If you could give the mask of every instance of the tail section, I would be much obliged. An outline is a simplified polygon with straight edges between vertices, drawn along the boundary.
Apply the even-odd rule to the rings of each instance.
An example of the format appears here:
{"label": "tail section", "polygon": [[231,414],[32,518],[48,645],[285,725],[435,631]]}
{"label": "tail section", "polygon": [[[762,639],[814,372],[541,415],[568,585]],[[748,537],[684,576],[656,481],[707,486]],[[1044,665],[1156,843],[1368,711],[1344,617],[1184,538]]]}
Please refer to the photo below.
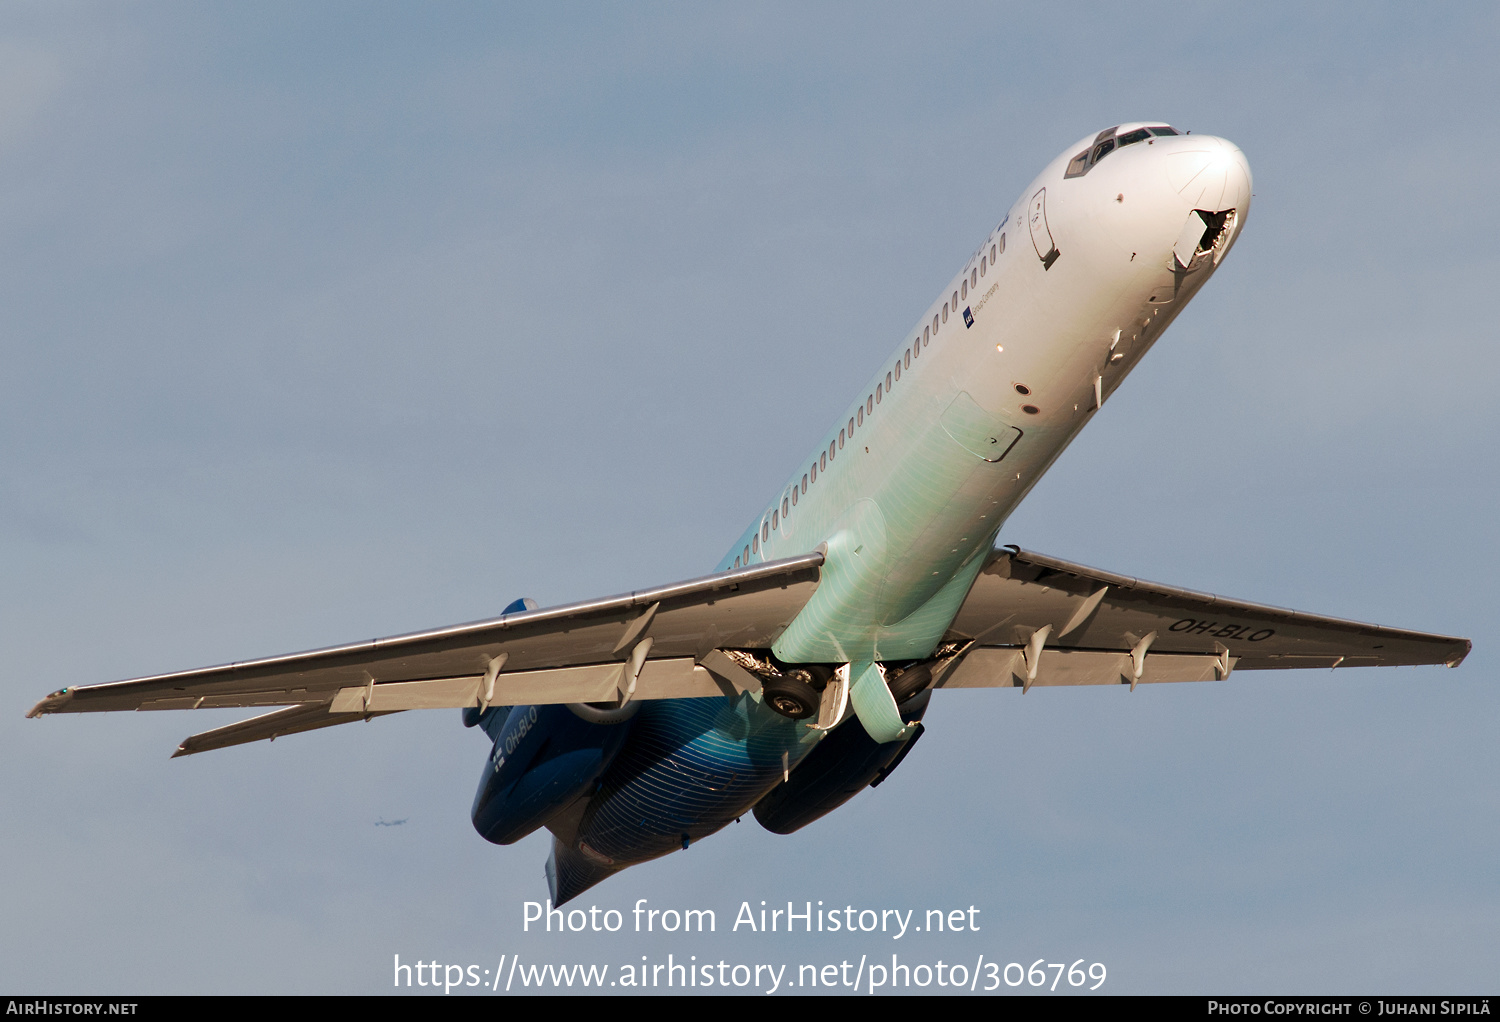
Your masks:
{"label": "tail section", "polygon": [[604,858],[596,853],[591,858],[588,852],[572,848],[554,838],[552,851],[546,864],[545,870],[553,906],[560,906],[623,869],[597,860]]}

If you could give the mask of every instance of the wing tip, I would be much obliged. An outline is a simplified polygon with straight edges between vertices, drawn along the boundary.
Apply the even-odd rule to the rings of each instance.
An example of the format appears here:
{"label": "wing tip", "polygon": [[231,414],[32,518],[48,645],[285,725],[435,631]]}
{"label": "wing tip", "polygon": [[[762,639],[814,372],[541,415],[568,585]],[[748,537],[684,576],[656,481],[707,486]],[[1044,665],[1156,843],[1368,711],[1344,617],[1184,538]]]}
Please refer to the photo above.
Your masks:
{"label": "wing tip", "polygon": [[63,688],[48,695],[33,706],[26,714],[27,719],[38,717],[45,714],[59,712],[65,704],[71,701],[70,689]]}
{"label": "wing tip", "polygon": [[1445,661],[1445,665],[1450,668],[1455,668],[1461,665],[1468,655],[1472,650],[1472,641],[1467,639],[1462,639],[1462,650],[1452,657]]}

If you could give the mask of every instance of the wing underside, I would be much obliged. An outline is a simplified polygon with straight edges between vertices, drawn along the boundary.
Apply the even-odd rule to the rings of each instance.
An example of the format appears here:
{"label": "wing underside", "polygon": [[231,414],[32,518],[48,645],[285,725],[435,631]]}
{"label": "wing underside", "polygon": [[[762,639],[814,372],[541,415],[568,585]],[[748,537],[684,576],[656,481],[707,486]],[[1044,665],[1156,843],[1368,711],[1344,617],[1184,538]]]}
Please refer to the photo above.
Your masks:
{"label": "wing underside", "polygon": [[[825,556],[815,553],[615,597],[325,649],[53,692],[34,707],[28,716],[67,712],[248,707],[282,708],[187,738],[174,755],[184,755],[416,709],[713,697],[759,688],[759,679],[721,651],[768,649],[813,595]],[[1128,684],[1223,679],[1233,670],[1460,663],[1471,647],[1465,639],[1376,626],[1239,601],[1149,582],[1014,548],[992,552],[932,662],[932,684],[940,688]]]}
{"label": "wing underside", "polygon": [[295,654],[57,691],[39,702],[27,716],[69,712],[255,707],[288,707],[186,739],[176,754],[183,755],[413,709],[719,696],[756,685],[755,678],[712,654],[719,648],[768,648],[815,590],[824,555],[815,553],[611,598],[513,614],[468,624]]}
{"label": "wing underside", "polygon": [[1234,670],[1459,664],[1470,650],[1469,640],[1356,622],[1231,599],[1134,578],[1015,548],[994,551],[950,628],[940,687],[1120,684],[1222,679]]}

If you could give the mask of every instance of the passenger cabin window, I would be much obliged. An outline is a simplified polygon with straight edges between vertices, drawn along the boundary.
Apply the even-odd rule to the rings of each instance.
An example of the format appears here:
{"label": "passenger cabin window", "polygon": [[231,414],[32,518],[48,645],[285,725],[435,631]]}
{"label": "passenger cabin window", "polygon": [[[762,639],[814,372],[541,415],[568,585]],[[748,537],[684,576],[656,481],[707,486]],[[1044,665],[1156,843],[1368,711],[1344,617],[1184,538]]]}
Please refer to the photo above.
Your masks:
{"label": "passenger cabin window", "polygon": [[737,555],[734,562],[734,566],[737,570],[741,565],[741,558]]}
{"label": "passenger cabin window", "polygon": [[[807,490],[809,481],[808,477],[805,473],[802,478],[800,488],[802,493],[805,494]],[[816,468],[812,469],[815,473]]]}
{"label": "passenger cabin window", "polygon": [[949,307],[948,303],[944,303],[941,314],[942,321],[945,323],[948,317]]}
{"label": "passenger cabin window", "polygon": [[[1006,245],[1006,235],[1002,232],[999,243],[999,250],[1003,255]],[[993,261],[993,252],[992,254],[992,263]]]}
{"label": "passenger cabin window", "polygon": [[857,411],[857,420],[859,425],[863,425],[865,410],[865,406],[861,405]]}
{"label": "passenger cabin window", "polygon": [[957,291],[956,293],[955,291],[952,297],[952,302],[955,314],[957,310],[958,299],[959,300]]}
{"label": "passenger cabin window", "polygon": [[912,357],[912,349],[907,349],[904,356],[904,366],[909,369]]}
{"label": "passenger cabin window", "polygon": [[970,274],[970,281],[969,279],[970,286],[977,286],[978,272],[976,269],[971,269]]}
{"label": "passenger cabin window", "polygon": [[873,413],[874,407],[873,396],[867,396],[866,408],[868,413]]}
{"label": "passenger cabin window", "polygon": [[[783,518],[789,515],[790,505],[790,499],[784,496],[781,507],[781,514]],[[773,513],[773,521],[774,519],[774,511]]]}
{"label": "passenger cabin window", "polygon": [[939,330],[939,318],[936,314],[933,319],[932,328],[932,332],[934,336]]}
{"label": "passenger cabin window", "polygon": [[779,509],[773,509],[770,524],[773,531],[777,530],[779,526]]}
{"label": "passenger cabin window", "polygon": [[747,564],[750,557],[751,547],[747,545],[744,549],[743,553],[743,557],[746,564]]}
{"label": "passenger cabin window", "polygon": [[833,445],[831,444],[829,452],[820,455],[819,462],[819,470],[826,471],[828,459],[832,456]]}
{"label": "passenger cabin window", "polygon": [[961,282],[961,294],[963,298],[967,298],[968,288],[968,280],[966,279]]}
{"label": "passenger cabin window", "polygon": [[[990,262],[993,264],[995,261],[997,251],[997,247],[992,244],[990,252]],[[1002,239],[1004,237],[1002,234]]]}
{"label": "passenger cabin window", "polygon": [[755,553],[759,553],[759,547],[760,539],[759,535],[752,537],[752,547]]}
{"label": "passenger cabin window", "polygon": [[980,276],[984,276],[986,271],[987,261],[986,257],[982,256],[979,269]]}
{"label": "passenger cabin window", "polygon": [[[890,392],[892,381],[892,373],[888,372],[886,375],[885,384],[885,391]],[[877,392],[878,394],[878,387]]]}
{"label": "passenger cabin window", "polygon": [[[922,339],[923,345],[930,343],[930,335],[929,328],[924,326],[924,331]],[[932,329],[936,330],[935,325]]]}
{"label": "passenger cabin window", "polygon": [[771,526],[769,519],[763,522],[761,534],[762,539],[768,541]]}

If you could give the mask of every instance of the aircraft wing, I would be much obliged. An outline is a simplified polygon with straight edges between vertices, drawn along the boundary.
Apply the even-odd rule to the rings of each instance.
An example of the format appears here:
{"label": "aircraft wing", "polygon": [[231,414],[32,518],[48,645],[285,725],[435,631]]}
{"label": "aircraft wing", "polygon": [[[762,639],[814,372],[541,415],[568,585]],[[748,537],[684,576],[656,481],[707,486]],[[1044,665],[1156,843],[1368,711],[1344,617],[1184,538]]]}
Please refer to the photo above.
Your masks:
{"label": "aircraft wing", "polygon": [[941,666],[934,673],[938,687],[975,687],[1143,683],[1223,679],[1232,671],[1287,668],[1459,664],[1471,649],[1467,639],[1372,625],[1216,596],[1142,580],[1011,547],[993,551],[950,629]]}
{"label": "aircraft wing", "polygon": [[96,685],[61,689],[40,701],[27,716],[69,712],[282,706],[287,708],[188,738],[173,755],[184,755],[410,709],[718,696],[757,687],[759,680],[727,659],[718,648],[768,648],[815,591],[824,554],[813,553],[619,596],[540,610],[526,610],[487,620],[329,648]]}
{"label": "aircraft wing", "polygon": [[[628,594],[348,645],[52,692],[27,715],[69,712],[246,707],[285,707],[184,739],[174,755],[186,755],[412,709],[706,697],[758,688],[760,680],[721,650],[768,648],[807,602],[817,585],[824,554],[818,552]],[[1014,548],[993,551],[956,617],[933,667],[933,685],[942,688],[1143,683],[1221,679],[1235,669],[1434,664],[1458,665],[1470,650],[1469,640],[1370,625],[1233,600],[1137,579]]]}

